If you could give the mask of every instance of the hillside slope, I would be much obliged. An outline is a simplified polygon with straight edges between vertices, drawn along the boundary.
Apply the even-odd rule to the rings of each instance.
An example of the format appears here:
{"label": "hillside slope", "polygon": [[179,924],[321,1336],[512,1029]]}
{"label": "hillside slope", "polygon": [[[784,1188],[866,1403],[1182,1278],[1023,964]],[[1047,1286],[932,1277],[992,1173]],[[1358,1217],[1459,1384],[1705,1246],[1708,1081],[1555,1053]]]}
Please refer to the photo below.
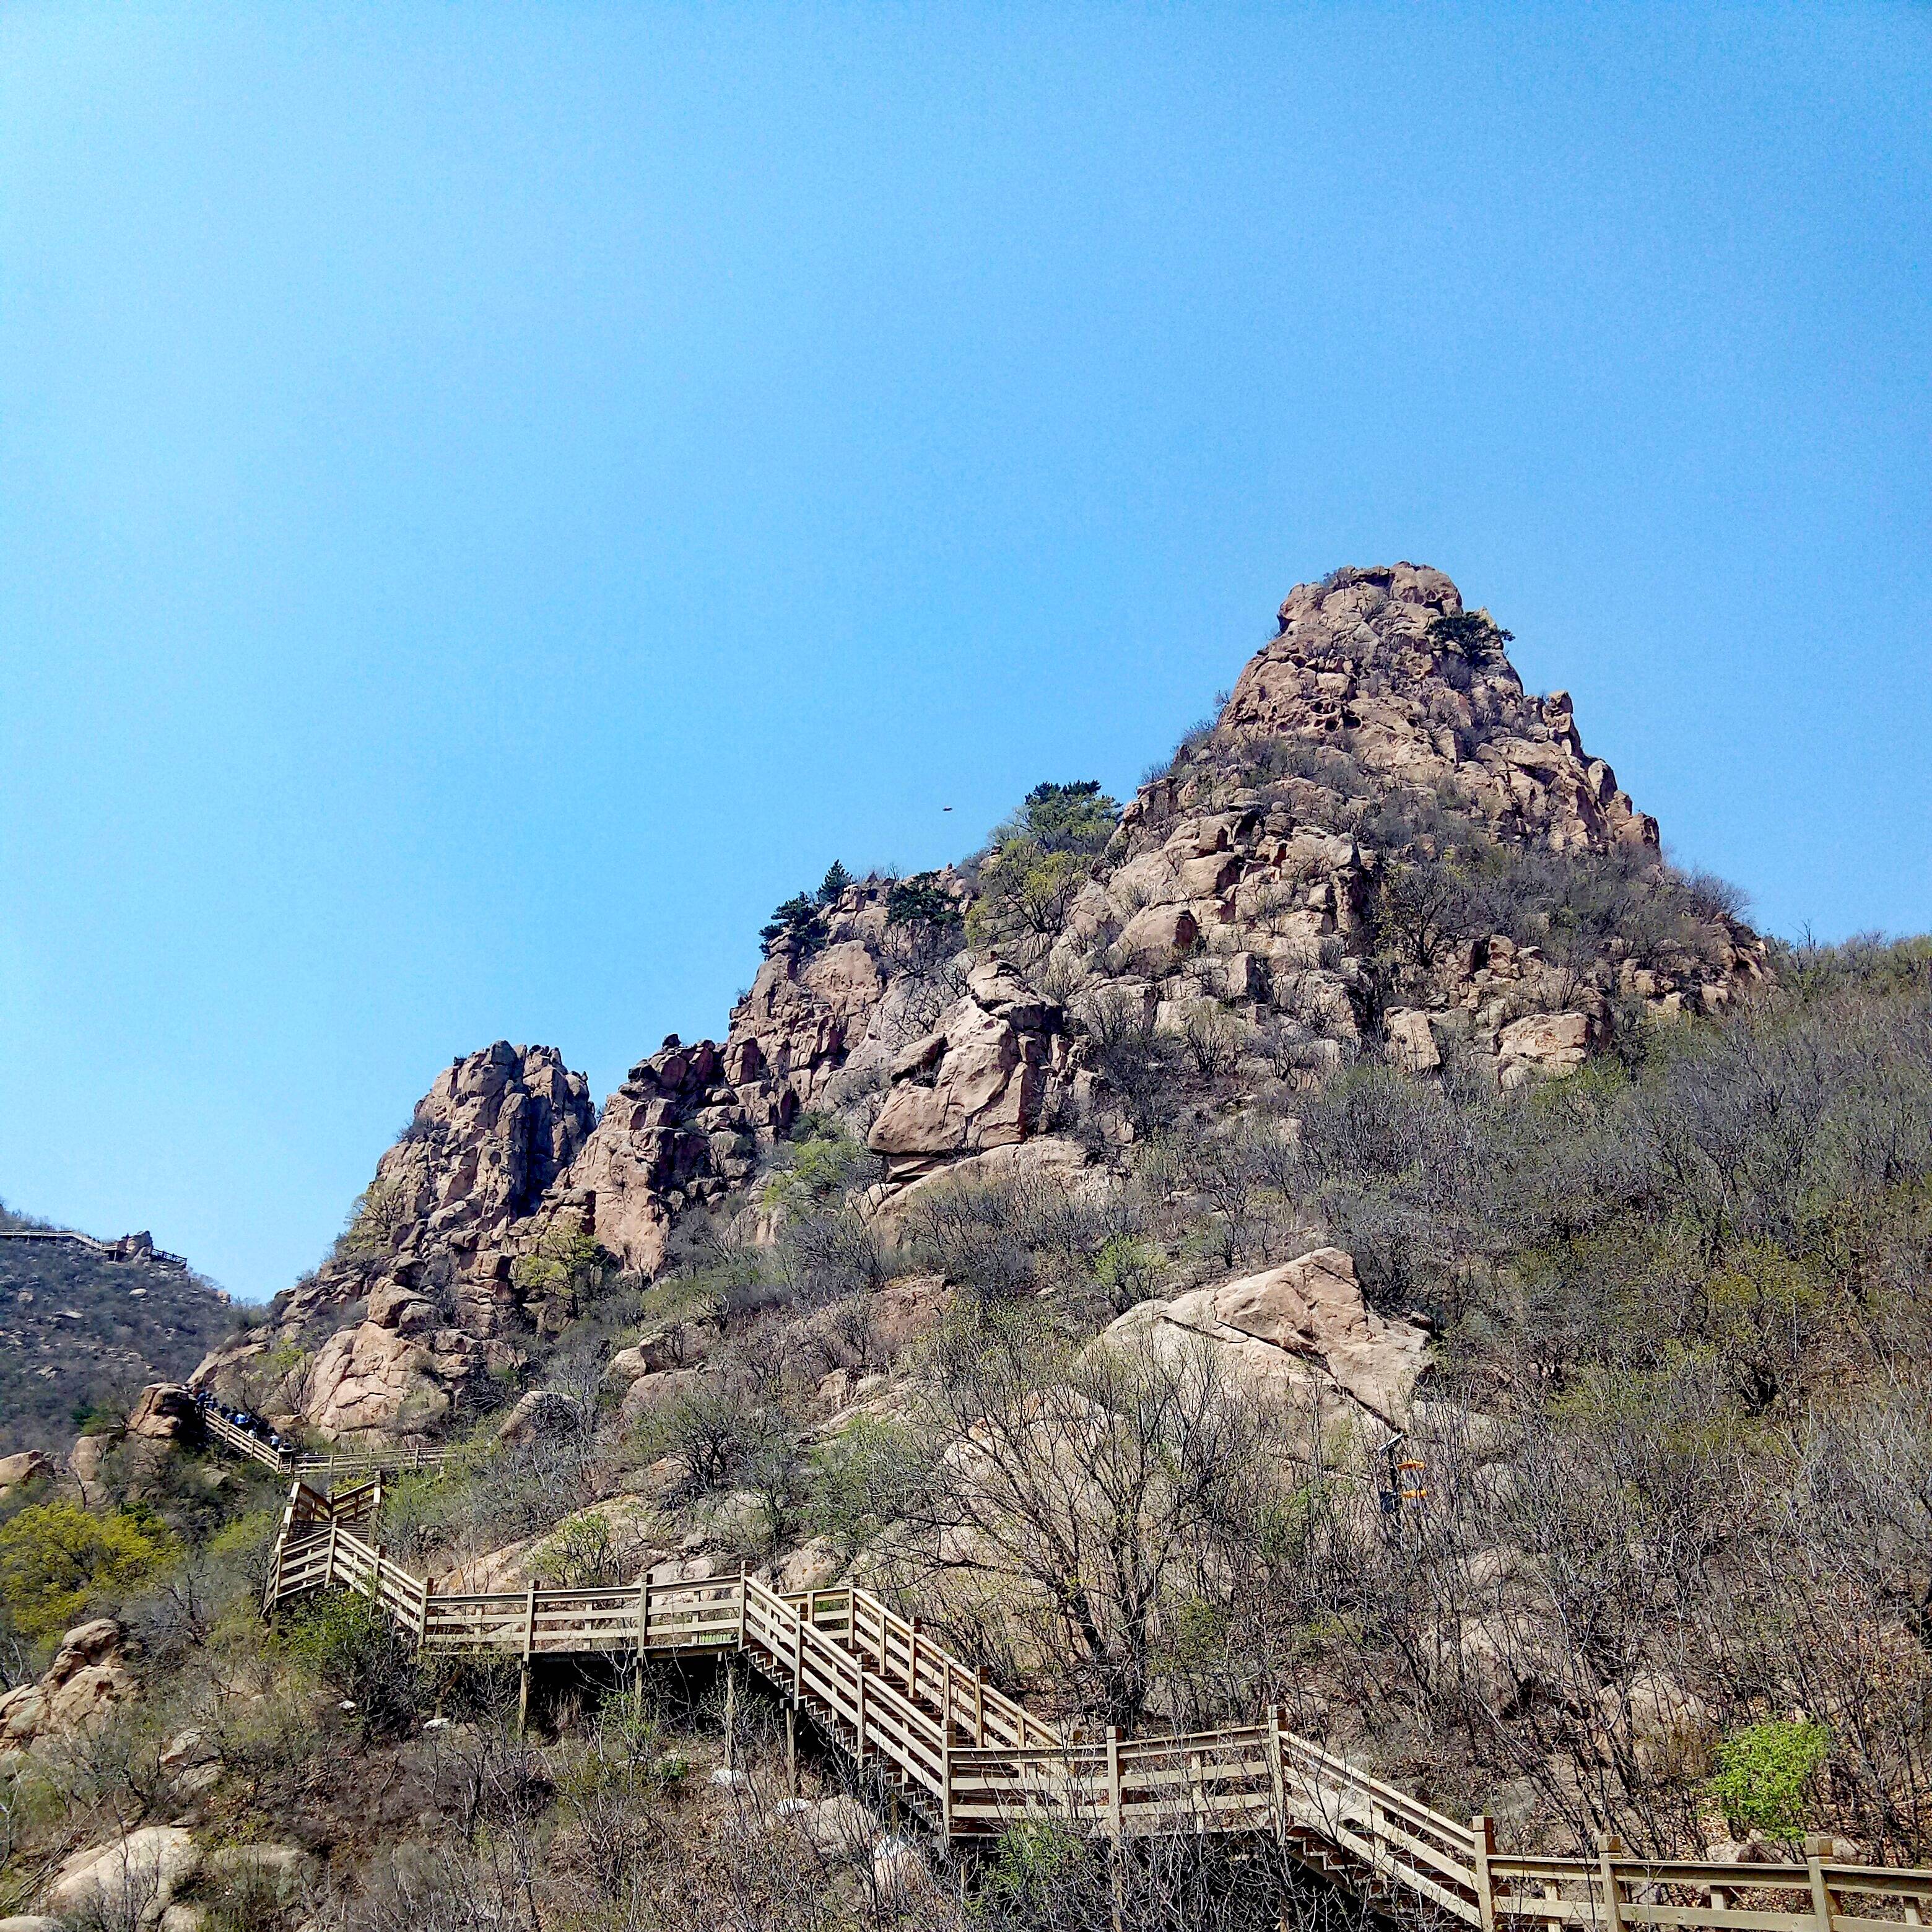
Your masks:
{"label": "hillside slope", "polygon": [[30,1448],[56,1450],[74,1436],[76,1412],[126,1399],[148,1382],[181,1378],[233,1324],[236,1312],[227,1296],[172,1258],[160,1257],[145,1237],[100,1246],[120,1248],[125,1258],[115,1258],[79,1241],[4,1238],[16,1232],[44,1233],[49,1225],[0,1208],[0,1455]]}
{"label": "hillside slope", "polygon": [[[1253,1724],[1261,1712],[1457,1820],[1487,1814],[1505,1850],[1596,1858],[1601,1841],[1713,1864],[1688,1890],[1741,1903],[1727,1874],[1828,1833],[1830,1862],[1927,1864],[1932,1826],[1932,940],[1796,950],[1752,933],[1735,892],[1664,864],[1655,824],[1584,749],[1568,700],[1523,692],[1500,629],[1434,571],[1347,570],[1294,592],[1222,712],[1120,804],[1089,781],[1036,786],[976,854],[916,878],[827,877],[774,910],[758,975],[721,1042],[664,1040],[598,1112],[554,1048],[499,1043],[452,1061],[387,1152],[327,1260],[196,1370],[198,1382],[315,1444],[444,1441],[436,1468],[385,1484],[373,1544],[411,1580],[394,1604],[495,1634],[508,1670],[414,1654],[353,1592],[260,1613],[263,1558],[288,1499],[256,1466],[210,1454],[177,1390],[0,1500],[0,1758],[26,1795],[0,1908],[61,1903],[58,1858],[140,1826],[167,1834],[186,1907],[275,1932],[563,1924],[902,1928],[1334,1928],[1336,1896],[1186,1831],[1120,1865],[1072,1836],[1015,1833],[982,1864],[882,1824],[879,1791],[740,1680],[654,1666],[604,1677],[536,1642],[538,1600],[608,1640],[609,1615],[744,1574],[781,1593],[863,1589],[918,1626],[893,1661],[1016,1697],[1055,1730],[1146,1739]],[[242,1855],[284,1874],[274,1900],[237,1883]]]}

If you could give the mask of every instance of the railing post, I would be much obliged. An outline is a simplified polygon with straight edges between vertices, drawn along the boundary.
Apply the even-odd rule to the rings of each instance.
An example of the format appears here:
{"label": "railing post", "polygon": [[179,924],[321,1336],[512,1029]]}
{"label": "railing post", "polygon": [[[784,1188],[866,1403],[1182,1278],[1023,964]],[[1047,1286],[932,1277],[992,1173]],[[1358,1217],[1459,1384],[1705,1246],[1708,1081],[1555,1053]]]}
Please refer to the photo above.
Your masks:
{"label": "railing post", "polygon": [[1827,1841],[1821,1837],[1813,1834],[1804,1838],[1804,1846],[1809,1878],[1814,1915],[1816,1921],[1819,1932],[1832,1932],[1832,1902],[1821,1864]]}
{"label": "railing post", "polygon": [[1109,1724],[1106,1734],[1106,1764],[1108,1789],[1108,1831],[1117,1848],[1124,1834],[1120,1756],[1120,1735],[1118,1726]]}
{"label": "railing post", "polygon": [[649,1595],[649,1571],[647,1568],[640,1579],[638,1606],[636,1652],[640,1666],[647,1649],[650,1612]]}
{"label": "railing post", "polygon": [[1478,1814],[1472,1820],[1474,1856],[1474,1888],[1477,1894],[1481,1932],[1495,1932],[1496,1922],[1492,1884],[1489,1862],[1495,1851],[1495,1830],[1493,1820],[1486,1814]]}
{"label": "railing post", "polygon": [[533,1582],[526,1588],[526,1620],[520,1671],[520,1688],[517,1733],[520,1742],[525,1733],[531,1679],[534,1636],[536,1588]]}
{"label": "railing post", "polygon": [[982,1667],[975,1666],[974,1682],[974,1736],[975,1746],[983,1748],[985,1743],[984,1699],[984,1673]]}
{"label": "railing post", "polygon": [[332,1587],[334,1584],[337,1552],[338,1526],[332,1516],[329,1522],[324,1581],[326,1587]]}
{"label": "railing post", "polygon": [[1620,1882],[1615,1871],[1614,1859],[1624,1850],[1619,1837],[1611,1834],[1601,1840],[1600,1846],[1599,1870],[1603,1893],[1600,1923],[1606,1932],[1621,1932],[1622,1922]]}
{"label": "railing post", "polygon": [[1285,1841],[1287,1820],[1282,1738],[1282,1713],[1280,1706],[1271,1706],[1269,1712],[1268,1749],[1272,1822],[1278,1844]]}
{"label": "railing post", "polygon": [[860,1768],[862,1770],[866,1758],[866,1695],[867,1668],[863,1654],[854,1654],[857,1677],[855,1706],[855,1754]]}
{"label": "railing post", "polygon": [[908,1699],[916,1702],[917,1694],[917,1665],[919,1651],[918,1619],[915,1617],[908,1620],[907,1627],[908,1648],[906,1689]]}
{"label": "railing post", "polygon": [[742,1652],[746,1644],[748,1601],[748,1593],[747,1574],[742,1562],[737,1580],[738,1610],[737,1648]]}

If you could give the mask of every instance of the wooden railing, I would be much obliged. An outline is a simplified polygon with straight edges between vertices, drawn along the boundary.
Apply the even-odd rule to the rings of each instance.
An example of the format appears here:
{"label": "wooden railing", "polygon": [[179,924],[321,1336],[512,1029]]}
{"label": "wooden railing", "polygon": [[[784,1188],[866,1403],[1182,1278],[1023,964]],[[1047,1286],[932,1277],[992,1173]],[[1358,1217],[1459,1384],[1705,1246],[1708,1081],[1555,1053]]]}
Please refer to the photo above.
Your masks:
{"label": "wooden railing", "polygon": [[211,1407],[202,1407],[199,1412],[204,1434],[209,1441],[232,1453],[259,1462],[280,1474],[328,1479],[358,1475],[441,1472],[453,1453],[448,1449],[416,1447],[316,1455],[280,1450],[250,1432],[238,1426]]}
{"label": "wooden railing", "polygon": [[1686,1932],[1880,1932],[1918,1923],[1932,1898],[1932,1872],[1826,1862],[1814,1840],[1802,1865],[1640,1860],[1612,1847],[1592,1859],[1498,1855],[1488,1819],[1462,1825],[1289,1730],[1278,1710],[1261,1724],[1167,1738],[1080,1737],[1040,1719],[871,1593],[853,1586],[783,1594],[745,1575],[598,1588],[444,1594],[384,1555],[376,1535],[383,1486],[380,1477],[334,1495],[295,1482],[264,1589],[265,1606],[315,1590],[340,1586],[369,1594],[425,1652],[518,1657],[526,1673],[538,1657],[739,1653],[856,1760],[887,1768],[910,1801],[950,1839],[988,1838],[1022,1821],[1050,1820],[1112,1839],[1224,1832],[1270,1833],[1296,1858],[1350,1886],[1384,1915],[1457,1921],[1486,1932],[1554,1932],[1559,1928],[1686,1928]]}

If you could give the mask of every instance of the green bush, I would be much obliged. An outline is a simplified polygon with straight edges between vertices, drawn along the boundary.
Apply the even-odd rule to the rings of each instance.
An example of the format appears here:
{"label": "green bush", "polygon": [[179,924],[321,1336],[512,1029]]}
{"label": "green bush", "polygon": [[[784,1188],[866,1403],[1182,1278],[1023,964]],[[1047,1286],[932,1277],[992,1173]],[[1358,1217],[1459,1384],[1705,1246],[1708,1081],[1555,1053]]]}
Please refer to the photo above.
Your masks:
{"label": "green bush", "polygon": [[1822,1725],[1809,1721],[1773,1720],[1747,1726],[1730,1734],[1718,1748],[1718,1770],[1709,1782],[1710,1793],[1733,1830],[1756,1830],[1778,1840],[1795,1839],[1803,1829],[1805,1790],[1826,1760],[1829,1736]]}
{"label": "green bush", "polygon": [[417,1681],[411,1647],[374,1600],[360,1594],[330,1594],[306,1604],[280,1629],[279,1642],[286,1654],[352,1703],[358,1726],[368,1736],[396,1736],[410,1724],[417,1711]]}
{"label": "green bush", "polygon": [[144,1510],[126,1510],[96,1516],[69,1502],[57,1501],[23,1509],[0,1528],[0,1603],[14,1628],[30,1640],[52,1637],[78,1621],[92,1597],[127,1588],[169,1558],[176,1541],[165,1525]]}
{"label": "green bush", "polygon": [[899,1422],[862,1414],[816,1453],[811,1472],[808,1515],[813,1530],[831,1538],[849,1551],[862,1548],[908,1510],[923,1486],[928,1472],[921,1444],[914,1432]]}

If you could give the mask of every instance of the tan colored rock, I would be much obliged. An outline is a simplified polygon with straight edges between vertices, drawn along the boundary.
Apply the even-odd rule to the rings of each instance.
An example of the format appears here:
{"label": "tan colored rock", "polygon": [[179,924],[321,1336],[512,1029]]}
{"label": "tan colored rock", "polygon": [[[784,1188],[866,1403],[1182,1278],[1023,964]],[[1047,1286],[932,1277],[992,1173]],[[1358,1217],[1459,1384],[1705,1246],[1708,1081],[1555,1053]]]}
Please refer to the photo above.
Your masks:
{"label": "tan colored rock", "polygon": [[120,1838],[88,1846],[68,1859],[46,1892],[46,1903],[64,1915],[94,1914],[111,1924],[154,1926],[176,1897],[196,1876],[201,1859],[191,1834],[179,1826],[152,1826],[133,1832]]}
{"label": "tan colored rock", "polygon": [[309,1422],[332,1441],[366,1433],[387,1438],[423,1431],[442,1422],[449,1415],[457,1390],[482,1372],[483,1355],[466,1337],[454,1331],[440,1331],[432,1339],[405,1335],[366,1321],[331,1336],[318,1352],[303,1393],[302,1412]]}
{"label": "tan colored rock", "polygon": [[1705,1774],[1719,1728],[1708,1704],[1666,1672],[1646,1669],[1637,1672],[1623,1693],[1606,1689],[1603,1700],[1608,1721],[1624,1737],[1634,1761],[1648,1777],[1690,1777]]}
{"label": "tan colored rock", "polygon": [[1406,1071],[1419,1075],[1438,1071],[1442,1062],[1427,1013],[1412,1009],[1392,1010],[1385,1016],[1384,1025],[1392,1060]]}
{"label": "tan colored rock", "polygon": [[825,1538],[816,1538],[785,1556],[772,1570],[770,1587],[782,1594],[794,1594],[830,1588],[844,1573],[844,1566],[831,1543]]}
{"label": "tan colored rock", "polygon": [[190,1391],[184,1384],[160,1382],[144,1388],[126,1423],[126,1432],[130,1437],[171,1442],[196,1437],[200,1432],[200,1414]]}
{"label": "tan colored rock", "polygon": [[118,1438],[104,1432],[82,1435],[76,1438],[69,1453],[68,1468],[86,1500],[93,1488],[102,1480],[105,1460],[114,1446]]}
{"label": "tan colored rock", "polygon": [[622,1402],[621,1411],[625,1423],[633,1425],[680,1396],[694,1392],[705,1386],[711,1372],[702,1366],[650,1372],[633,1381]]}
{"label": "tan colored rock", "polygon": [[1126,956],[1160,970],[1190,952],[1199,937],[1199,926],[1192,913],[1183,905],[1165,904],[1146,907],[1128,921],[1118,943]]}
{"label": "tan colored rock", "polygon": [[128,1663],[125,1632],[117,1620],[104,1616],[68,1630],[47,1671],[37,1682],[16,1687],[0,1698],[0,1749],[28,1750],[41,1743],[62,1740],[94,1727],[117,1705],[136,1694],[136,1682]]}
{"label": "tan colored rock", "polygon": [[948,1010],[937,1031],[895,1060],[896,1082],[868,1136],[868,1146],[887,1160],[889,1180],[904,1182],[959,1156],[1024,1142],[1033,1131],[1040,1117],[1052,1061],[1052,1042],[1066,1023],[1062,1009],[1028,988],[998,962],[982,962],[969,980],[970,993]]}
{"label": "tan colored rock", "polygon": [[283,1903],[297,1898],[319,1874],[320,1866],[314,1855],[292,1844],[256,1842],[221,1847],[208,1855],[202,1868],[208,1880],[230,1888],[268,1891]]}
{"label": "tan colored rock", "polygon": [[48,1479],[54,1474],[54,1465],[45,1454],[37,1450],[29,1450],[0,1459],[0,1497],[30,1483]]}
{"label": "tan colored rock", "polygon": [[870,1860],[879,1828],[875,1816],[851,1796],[841,1793],[816,1800],[797,1799],[788,1802],[776,1814],[784,1828],[796,1832],[822,1857]]}
{"label": "tan colored rock", "polygon": [[1230,854],[1223,853],[1184,862],[1177,868],[1177,880],[1181,898],[1192,900],[1215,898],[1233,884],[1240,872],[1240,859]]}
{"label": "tan colored rock", "polygon": [[1501,1077],[1504,1086],[1516,1085],[1532,1077],[1562,1077],[1580,1069],[1586,1060],[1592,1042],[1592,1024],[1588,1016],[1578,1011],[1529,1016],[1502,1028],[1498,1042]]}
{"label": "tan colored rock", "polygon": [[1106,1332],[1112,1336],[1151,1330],[1155,1339],[1196,1335],[1210,1342],[1230,1374],[1276,1394],[1293,1394],[1328,1384],[1385,1422],[1400,1425],[1417,1381],[1428,1363],[1429,1336],[1408,1322],[1381,1316],[1366,1305],[1349,1254],[1330,1246],[1312,1251],[1275,1269],[1189,1292],[1168,1301],[1150,1300],[1132,1308]]}

